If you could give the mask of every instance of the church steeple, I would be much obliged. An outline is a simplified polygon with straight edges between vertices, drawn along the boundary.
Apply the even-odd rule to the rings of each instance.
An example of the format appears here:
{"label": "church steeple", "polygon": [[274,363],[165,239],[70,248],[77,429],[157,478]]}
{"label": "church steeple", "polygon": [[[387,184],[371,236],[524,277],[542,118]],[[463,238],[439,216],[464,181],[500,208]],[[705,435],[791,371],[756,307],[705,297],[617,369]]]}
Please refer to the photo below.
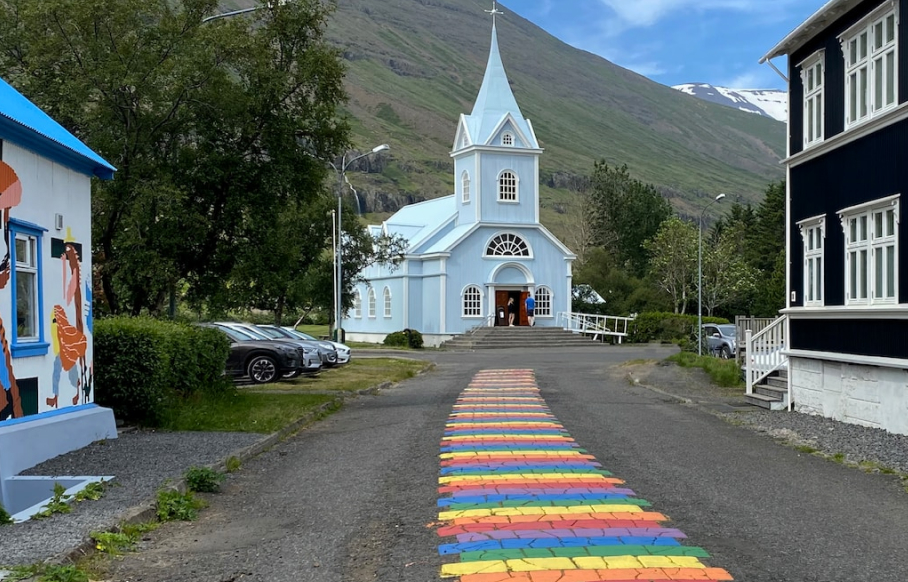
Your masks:
{"label": "church steeple", "polygon": [[493,17],[491,45],[487,66],[482,84],[471,114],[465,118],[472,145],[488,145],[496,136],[496,132],[501,130],[503,124],[509,115],[515,128],[525,140],[523,147],[538,148],[539,146],[531,126],[524,117],[512,91],[500,54],[495,17],[503,13],[496,8],[489,12]]}

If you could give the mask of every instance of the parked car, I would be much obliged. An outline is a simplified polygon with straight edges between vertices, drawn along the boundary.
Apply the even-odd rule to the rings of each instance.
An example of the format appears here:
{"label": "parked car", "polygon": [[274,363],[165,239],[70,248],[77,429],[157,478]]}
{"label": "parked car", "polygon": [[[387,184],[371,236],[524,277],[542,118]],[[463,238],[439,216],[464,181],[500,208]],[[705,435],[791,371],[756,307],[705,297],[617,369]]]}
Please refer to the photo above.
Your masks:
{"label": "parked car", "polygon": [[230,331],[241,341],[254,341],[289,346],[298,351],[300,362],[297,370],[283,374],[283,378],[295,378],[301,374],[314,375],[322,369],[322,362],[317,350],[314,346],[291,340],[276,340],[243,328],[235,324],[217,322],[212,325],[221,329]]}
{"label": "parked car", "polygon": [[302,346],[317,349],[323,367],[332,367],[337,365],[338,356],[337,352],[331,344],[312,339],[305,339],[297,337],[286,337],[282,334],[272,331],[264,329],[264,326],[260,326],[246,323],[232,323],[226,324],[246,332],[260,339],[294,342]]}
{"label": "parked car", "polygon": [[703,324],[703,334],[706,338],[707,345],[710,352],[724,359],[730,359],[734,358],[737,352],[736,335],[736,329],[735,325],[729,324],[715,325],[717,324]]}
{"label": "parked car", "polygon": [[259,384],[273,382],[285,375],[297,372],[301,366],[301,355],[294,345],[251,340],[232,330],[211,324],[201,324],[202,326],[217,329],[225,334],[230,341],[230,349],[225,370],[226,374],[234,378],[248,377],[253,383]]}
{"label": "parked car", "polygon": [[351,348],[342,343],[326,340],[320,340],[308,334],[299,331],[291,327],[281,327],[269,325],[257,326],[266,330],[273,330],[278,333],[281,333],[284,337],[288,337],[318,342],[321,345],[325,345],[337,352],[337,364],[345,364],[349,362],[351,357]]}

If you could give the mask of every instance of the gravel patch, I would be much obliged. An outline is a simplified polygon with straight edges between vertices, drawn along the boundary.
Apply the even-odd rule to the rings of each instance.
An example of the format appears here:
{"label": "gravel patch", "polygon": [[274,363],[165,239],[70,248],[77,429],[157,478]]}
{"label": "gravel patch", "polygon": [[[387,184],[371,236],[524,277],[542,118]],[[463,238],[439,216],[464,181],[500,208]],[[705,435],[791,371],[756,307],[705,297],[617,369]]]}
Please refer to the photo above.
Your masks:
{"label": "gravel patch", "polygon": [[908,436],[893,434],[881,429],[850,424],[818,416],[814,416],[793,412],[773,412],[762,410],[729,416],[743,422],[745,426],[793,444],[808,446],[828,455],[844,454],[846,461],[851,463],[870,462],[892,469],[904,474],[908,474]]}
{"label": "gravel patch", "polygon": [[93,531],[106,530],[116,525],[123,514],[129,510],[152,500],[157,491],[166,481],[179,479],[188,467],[212,464],[224,460],[236,451],[267,438],[263,435],[239,433],[168,433],[148,431],[121,434],[117,439],[97,442],[87,447],[53,459],[26,471],[23,475],[65,476],[69,475],[116,476],[114,483],[100,500],[74,504],[72,513],[5,527],[0,531],[0,563],[7,565],[24,565],[43,561],[76,547]]}

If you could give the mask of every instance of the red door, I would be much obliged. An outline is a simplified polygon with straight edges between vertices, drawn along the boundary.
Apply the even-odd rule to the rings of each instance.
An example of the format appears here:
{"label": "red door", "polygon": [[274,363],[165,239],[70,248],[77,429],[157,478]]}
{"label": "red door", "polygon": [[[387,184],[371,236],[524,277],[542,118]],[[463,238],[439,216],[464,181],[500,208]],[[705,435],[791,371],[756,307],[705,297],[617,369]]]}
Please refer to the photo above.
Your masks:
{"label": "red door", "polygon": [[496,291],[495,296],[495,313],[496,317],[495,322],[495,326],[507,326],[508,324],[507,306],[508,298],[508,291]]}
{"label": "red door", "polygon": [[527,292],[522,292],[520,296],[520,301],[518,305],[519,311],[519,326],[528,326],[529,324],[526,308],[526,300],[530,294]]}

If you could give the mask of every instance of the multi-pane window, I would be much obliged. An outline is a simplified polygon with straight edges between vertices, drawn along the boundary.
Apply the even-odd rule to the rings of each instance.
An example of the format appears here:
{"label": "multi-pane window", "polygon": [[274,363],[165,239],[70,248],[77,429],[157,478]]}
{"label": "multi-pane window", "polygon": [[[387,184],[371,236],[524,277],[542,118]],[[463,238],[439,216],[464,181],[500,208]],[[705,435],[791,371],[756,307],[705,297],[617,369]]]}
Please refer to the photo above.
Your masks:
{"label": "multi-pane window", "polygon": [[804,111],[803,144],[805,148],[824,139],[824,120],[823,116],[824,108],[824,52],[819,52],[802,65],[802,80],[804,87]]}
{"label": "multi-pane window", "polygon": [[516,174],[510,171],[503,171],[499,177],[498,200],[505,202],[514,202],[518,201],[518,182]]}
{"label": "multi-pane window", "polygon": [[824,288],[825,284],[824,271],[825,223],[825,218],[816,218],[801,222],[801,231],[804,244],[804,306],[822,306],[824,302]]}
{"label": "multi-pane window", "polygon": [[526,257],[530,257],[530,251],[528,246],[524,239],[514,234],[507,233],[494,237],[486,249],[486,256],[491,256]]}
{"label": "multi-pane window", "polygon": [[537,287],[535,295],[535,315],[538,317],[548,317],[552,316],[552,291],[546,287]]}
{"label": "multi-pane window", "polygon": [[384,317],[389,319],[392,315],[392,301],[391,292],[389,288],[385,287],[383,292],[384,312]]}
{"label": "multi-pane window", "polygon": [[358,290],[354,292],[353,302],[354,316],[356,318],[362,318],[362,300],[360,292]]}
{"label": "multi-pane window", "polygon": [[513,146],[515,142],[514,141],[514,135],[508,132],[509,133],[504,133],[502,137],[502,145],[507,146]]}
{"label": "multi-pane window", "polygon": [[897,302],[898,270],[898,232],[899,212],[898,199],[894,199],[882,204],[866,207],[842,214],[846,240],[846,304],[853,305],[880,304],[891,304]]}
{"label": "multi-pane window", "polygon": [[482,292],[478,286],[473,285],[465,288],[463,295],[463,317],[482,317]]}
{"label": "multi-pane window", "polygon": [[462,175],[462,202],[466,204],[470,202],[471,192],[471,183],[470,176],[468,172],[464,171]]}
{"label": "multi-pane window", "polygon": [[15,233],[13,254],[16,301],[16,313],[15,324],[17,341],[39,340],[39,327],[38,262],[39,258],[37,237],[29,234]]}
{"label": "multi-pane window", "polygon": [[374,289],[370,288],[368,292],[368,317],[373,318],[376,316],[376,295]]}
{"label": "multi-pane window", "polygon": [[896,11],[892,10],[883,15],[872,18],[850,31],[848,36],[843,38],[843,43],[846,71],[846,128],[859,123],[893,107],[897,104],[897,24]]}

